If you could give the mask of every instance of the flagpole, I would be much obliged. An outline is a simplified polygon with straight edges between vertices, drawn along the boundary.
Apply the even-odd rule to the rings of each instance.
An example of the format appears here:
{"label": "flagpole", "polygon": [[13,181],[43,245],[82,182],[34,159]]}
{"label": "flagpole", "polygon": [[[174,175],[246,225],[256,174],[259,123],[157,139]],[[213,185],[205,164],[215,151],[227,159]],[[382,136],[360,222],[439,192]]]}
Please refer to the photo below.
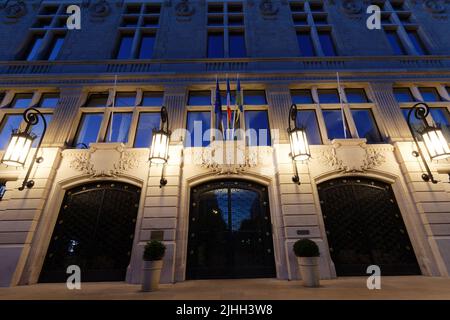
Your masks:
{"label": "flagpole", "polygon": [[114,110],[116,97],[117,89],[117,75],[116,73],[114,82],[113,97],[112,105],[111,116],[111,124],[109,138],[109,142],[111,142],[112,138],[113,124]]}
{"label": "flagpole", "polygon": [[[237,114],[236,108],[238,108],[237,103],[237,96],[235,96],[235,108],[233,112],[233,140],[234,138],[235,129],[236,119],[236,112]],[[237,76],[237,82],[239,81],[239,73]],[[236,82],[236,87],[237,85],[237,84]]]}
{"label": "flagpole", "polygon": [[344,108],[341,89],[340,82],[339,72],[337,72],[337,77],[338,91],[340,103],[341,109],[341,114],[343,126],[344,134],[344,138],[347,139],[347,132],[345,120]]}

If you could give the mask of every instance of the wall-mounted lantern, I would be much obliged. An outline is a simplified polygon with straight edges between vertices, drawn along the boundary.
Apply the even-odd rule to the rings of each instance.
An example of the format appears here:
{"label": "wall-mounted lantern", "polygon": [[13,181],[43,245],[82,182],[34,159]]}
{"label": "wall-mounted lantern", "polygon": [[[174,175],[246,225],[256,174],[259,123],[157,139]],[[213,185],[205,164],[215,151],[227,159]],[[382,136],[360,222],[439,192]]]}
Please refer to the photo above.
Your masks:
{"label": "wall-mounted lantern", "polygon": [[167,185],[167,180],[164,178],[165,166],[168,160],[168,156],[170,137],[171,133],[169,129],[169,124],[167,110],[164,106],[161,109],[161,128],[154,128],[152,132],[152,142],[149,159],[151,164],[162,164],[163,166],[160,182],[160,187]]}
{"label": "wall-mounted lantern", "polygon": [[[427,173],[422,174],[422,179],[428,182],[437,183],[432,174],[420,147],[415,132],[416,132],[421,136],[428,154],[429,154],[431,160],[435,159],[440,160],[445,159],[450,157],[450,149],[441,129],[437,126],[430,126],[426,119],[429,113],[429,106],[424,103],[417,103],[408,111],[407,122],[417,148],[417,151],[413,151],[413,156],[418,157],[420,156],[427,172]],[[414,130],[411,121],[411,115],[414,113],[415,118],[423,122],[424,128],[421,130]]]}
{"label": "wall-mounted lantern", "polygon": [[[24,167],[25,164],[31,150],[33,142],[36,138],[36,135],[31,132],[32,127],[38,124],[40,118],[43,122],[43,128],[42,137],[44,137],[47,128],[47,124],[45,118],[41,112],[34,108],[29,108],[22,114],[27,125],[23,131],[17,129],[12,131],[11,137],[6,150],[1,161],[4,165],[19,167]],[[40,164],[44,159],[41,157],[37,157],[42,141],[42,138],[41,138],[35,152],[29,168],[21,187],[18,188],[23,191],[25,187],[30,188],[34,186],[34,180],[28,180],[32,169],[35,162]]]}
{"label": "wall-mounted lantern", "polygon": [[[296,104],[292,104],[289,111],[288,128],[287,130],[289,138],[291,152],[290,153],[292,160],[295,174],[292,180],[295,183],[300,184],[300,179],[298,174],[297,163],[299,161],[304,161],[309,159],[311,155],[307,138],[306,129],[297,127],[297,108]],[[293,127],[290,125],[293,121]]]}

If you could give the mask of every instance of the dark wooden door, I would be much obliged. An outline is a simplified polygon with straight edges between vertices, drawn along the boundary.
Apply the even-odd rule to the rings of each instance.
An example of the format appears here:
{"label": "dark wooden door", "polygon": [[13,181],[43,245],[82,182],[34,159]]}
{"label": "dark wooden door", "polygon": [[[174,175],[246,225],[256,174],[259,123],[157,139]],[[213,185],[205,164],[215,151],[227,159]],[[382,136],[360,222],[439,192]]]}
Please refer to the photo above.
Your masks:
{"label": "dark wooden door", "polygon": [[381,269],[381,275],[411,275],[420,274],[420,270],[404,223],[391,186],[385,183],[373,180],[361,178],[343,178],[324,182],[318,186],[320,201],[331,255],[338,276],[350,276],[367,275],[366,270],[369,265],[378,265]]}
{"label": "dark wooden door", "polygon": [[40,276],[39,282],[65,282],[68,276],[65,271],[69,265],[78,265],[81,269],[81,281],[124,281],[126,270],[130,260],[140,196],[140,188],[128,184],[113,182],[99,182],[77,187],[71,190],[67,191],[60,210]]}
{"label": "dark wooden door", "polygon": [[272,232],[268,196],[266,187],[243,181],[228,180],[210,183],[191,189],[191,198],[188,243],[187,272],[187,279],[228,278],[245,278],[272,277],[276,275],[274,262]]}

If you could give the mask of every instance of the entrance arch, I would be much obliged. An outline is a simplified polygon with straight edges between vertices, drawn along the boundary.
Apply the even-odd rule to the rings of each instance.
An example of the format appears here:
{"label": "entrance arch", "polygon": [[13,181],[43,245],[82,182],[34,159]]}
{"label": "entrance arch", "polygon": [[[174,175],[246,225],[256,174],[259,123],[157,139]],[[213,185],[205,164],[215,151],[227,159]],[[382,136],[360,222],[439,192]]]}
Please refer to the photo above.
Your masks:
{"label": "entrance arch", "polygon": [[276,273],[273,248],[272,228],[267,187],[256,183],[243,180],[221,180],[203,184],[192,188],[190,200],[186,279],[275,277]]}
{"label": "entrance arch", "polygon": [[322,182],[318,186],[318,190],[325,228],[331,256],[338,276],[367,276],[366,270],[369,265],[378,265],[381,269],[381,275],[414,275],[421,274],[403,219],[390,184],[376,180],[358,177],[345,177]]}
{"label": "entrance arch", "polygon": [[67,278],[66,270],[69,265],[78,265],[81,269],[81,281],[124,281],[127,267],[130,261],[141,189],[131,184],[109,181],[102,181],[83,185],[67,190],[56,222],[42,269],[39,278],[39,282],[65,282]]}

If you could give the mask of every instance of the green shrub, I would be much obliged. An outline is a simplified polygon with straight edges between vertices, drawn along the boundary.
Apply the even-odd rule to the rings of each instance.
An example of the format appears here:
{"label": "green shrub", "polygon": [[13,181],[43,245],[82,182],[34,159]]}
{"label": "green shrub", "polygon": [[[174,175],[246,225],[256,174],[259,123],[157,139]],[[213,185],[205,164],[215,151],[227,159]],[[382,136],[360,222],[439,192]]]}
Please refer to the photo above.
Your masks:
{"label": "green shrub", "polygon": [[156,240],[148,241],[145,247],[143,255],[143,259],[146,261],[152,261],[161,260],[163,257],[165,253],[166,248],[164,244],[160,241]]}
{"label": "green shrub", "polygon": [[297,257],[317,257],[320,255],[318,246],[315,242],[309,239],[302,239],[295,242],[293,248],[294,252]]}

